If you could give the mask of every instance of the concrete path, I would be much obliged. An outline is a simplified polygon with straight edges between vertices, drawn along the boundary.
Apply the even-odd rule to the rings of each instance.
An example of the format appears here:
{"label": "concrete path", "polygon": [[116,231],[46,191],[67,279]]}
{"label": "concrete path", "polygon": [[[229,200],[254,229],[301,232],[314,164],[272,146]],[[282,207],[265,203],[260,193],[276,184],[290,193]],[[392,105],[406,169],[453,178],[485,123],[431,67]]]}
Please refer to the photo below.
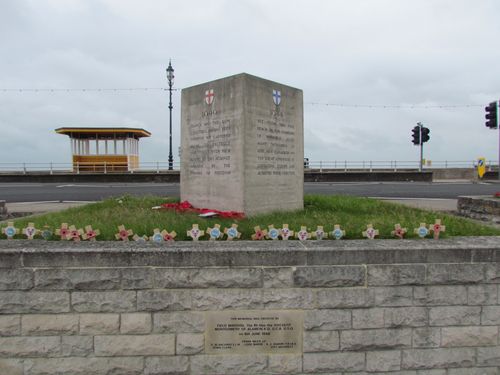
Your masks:
{"label": "concrete path", "polygon": [[73,207],[77,207],[93,202],[79,202],[75,201],[69,202],[60,202],[51,201],[47,202],[26,202],[10,203],[6,203],[7,211],[9,214],[13,214],[16,216],[23,216],[27,214],[40,214],[48,212],[54,212],[63,210],[69,208]]}
{"label": "concrete path", "polygon": [[452,212],[457,210],[457,199],[431,199],[409,198],[404,199],[400,198],[376,198],[384,201],[401,204],[415,208],[430,210],[435,211],[448,212]]}

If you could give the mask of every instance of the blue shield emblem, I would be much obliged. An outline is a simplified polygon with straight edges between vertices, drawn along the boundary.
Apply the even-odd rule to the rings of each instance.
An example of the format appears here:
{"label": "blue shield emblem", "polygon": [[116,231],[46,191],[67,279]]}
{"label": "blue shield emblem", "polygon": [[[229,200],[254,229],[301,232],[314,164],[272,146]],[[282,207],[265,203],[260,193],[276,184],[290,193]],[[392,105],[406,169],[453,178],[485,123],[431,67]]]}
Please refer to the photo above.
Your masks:
{"label": "blue shield emblem", "polygon": [[272,93],[273,99],[273,101],[276,106],[280,105],[281,101],[281,91],[279,90],[273,90],[273,95]]}

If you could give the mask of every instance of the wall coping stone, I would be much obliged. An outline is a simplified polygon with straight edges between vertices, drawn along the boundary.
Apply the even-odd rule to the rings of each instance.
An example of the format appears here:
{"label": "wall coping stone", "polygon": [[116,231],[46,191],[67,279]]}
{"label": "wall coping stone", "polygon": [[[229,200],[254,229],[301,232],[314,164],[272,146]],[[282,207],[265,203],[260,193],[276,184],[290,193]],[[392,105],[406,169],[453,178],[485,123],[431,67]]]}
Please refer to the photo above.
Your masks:
{"label": "wall coping stone", "polygon": [[293,241],[279,241],[190,242],[177,242],[170,244],[145,244],[104,241],[92,243],[87,242],[75,243],[17,240],[13,241],[0,241],[0,268],[39,267],[128,267],[148,266],[169,267],[214,267],[267,266],[336,265],[375,264],[438,263],[467,263],[500,262],[500,235],[489,237],[458,237],[437,240],[377,240],[309,241],[305,242]]}

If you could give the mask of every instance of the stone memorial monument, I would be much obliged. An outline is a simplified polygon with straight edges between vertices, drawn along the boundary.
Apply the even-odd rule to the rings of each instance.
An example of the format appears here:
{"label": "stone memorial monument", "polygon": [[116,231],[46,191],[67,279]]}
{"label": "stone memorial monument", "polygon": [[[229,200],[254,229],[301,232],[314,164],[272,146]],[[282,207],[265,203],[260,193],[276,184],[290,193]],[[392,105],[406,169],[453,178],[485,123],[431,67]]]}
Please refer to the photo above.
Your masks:
{"label": "stone memorial monument", "polygon": [[191,87],[182,90],[181,141],[181,200],[189,200],[194,206],[243,212],[248,215],[279,210],[303,209],[303,95],[301,90],[243,73]]}

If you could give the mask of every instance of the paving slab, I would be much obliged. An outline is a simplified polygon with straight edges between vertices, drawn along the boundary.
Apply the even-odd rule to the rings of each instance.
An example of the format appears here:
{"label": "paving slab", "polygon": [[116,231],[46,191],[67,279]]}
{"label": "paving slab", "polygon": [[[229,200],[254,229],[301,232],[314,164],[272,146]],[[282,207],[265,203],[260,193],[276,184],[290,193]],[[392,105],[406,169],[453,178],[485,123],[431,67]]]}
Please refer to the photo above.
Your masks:
{"label": "paving slab", "polygon": [[415,208],[430,210],[435,211],[453,212],[457,210],[457,199],[436,199],[402,198],[376,198],[381,200],[393,203],[401,204]]}
{"label": "paving slab", "polygon": [[6,203],[7,212],[11,215],[18,216],[23,216],[33,214],[40,214],[48,212],[54,212],[63,210],[68,208],[75,207],[79,207],[93,202],[79,201],[47,201],[45,202],[24,202]]}

